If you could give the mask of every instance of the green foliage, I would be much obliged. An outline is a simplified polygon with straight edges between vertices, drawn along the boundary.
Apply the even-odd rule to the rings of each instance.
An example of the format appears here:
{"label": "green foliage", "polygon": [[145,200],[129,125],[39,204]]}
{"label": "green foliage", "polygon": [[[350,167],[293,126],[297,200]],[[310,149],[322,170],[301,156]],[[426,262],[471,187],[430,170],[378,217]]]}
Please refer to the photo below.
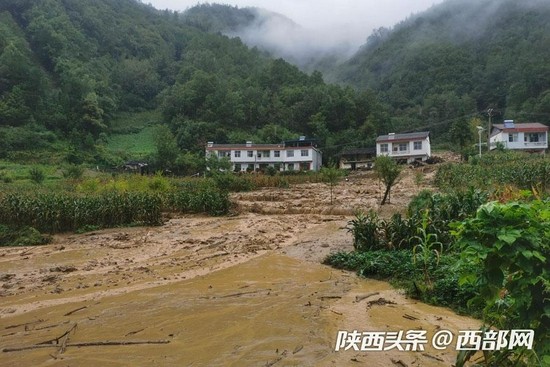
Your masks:
{"label": "green foliage", "polygon": [[48,244],[51,240],[51,238],[42,234],[34,228],[26,226],[20,227],[9,227],[5,225],[0,224],[0,247],[5,246],[30,246]]}
{"label": "green foliage", "polygon": [[323,178],[323,181],[329,185],[330,189],[330,195],[331,201],[330,199],[331,206],[333,203],[333,189],[334,187],[339,181],[343,175],[343,172],[336,167],[334,166],[330,166],[328,167],[323,167],[320,172]]}
{"label": "green foliage", "polygon": [[44,172],[41,168],[37,167],[34,167],[29,170],[29,179],[36,184],[41,184],[44,182],[45,178],[46,177]]}
{"label": "green foliage", "polygon": [[[548,265],[550,257],[550,201],[535,200],[527,203],[512,202],[505,204],[493,202],[483,205],[477,212],[475,217],[456,224],[454,232],[461,250],[463,263],[479,264],[482,270],[481,274],[468,274],[463,278],[464,282],[475,283],[480,292],[472,301],[485,306],[485,320],[490,324],[502,329],[533,329],[535,333],[535,349],[541,360],[550,356],[550,311],[548,304],[550,293],[550,269]],[[496,352],[501,360],[499,365],[536,365],[534,361],[526,361],[520,350]]]}
{"label": "green foliage", "polygon": [[82,178],[84,173],[84,167],[77,165],[73,164],[69,164],[64,168],[62,173],[64,178],[69,179],[77,180]]}
{"label": "green foliage", "polygon": [[222,172],[212,175],[212,178],[219,190],[223,190],[231,192],[236,192],[251,191],[256,187],[253,181],[247,176],[242,176],[236,175],[230,172]]}
{"label": "green foliage", "polygon": [[449,223],[451,221],[464,219],[476,213],[479,206],[487,202],[489,197],[487,193],[478,189],[469,188],[467,191],[452,191],[446,194],[440,193],[435,193],[425,190],[421,192],[410,201],[408,208],[409,217],[427,210],[432,221]]}
{"label": "green foliage", "polygon": [[175,165],[179,152],[176,140],[174,136],[170,130],[166,125],[158,125],[154,134],[154,139],[156,150],[156,162],[159,167],[163,169],[172,169]]}
{"label": "green foliage", "polygon": [[470,163],[466,164],[446,164],[439,167],[435,179],[435,183],[442,188],[448,188],[462,190],[469,187],[473,187],[485,190],[490,189],[497,189],[506,185],[512,185],[522,189],[529,189],[536,188],[542,192],[550,190],[550,159],[544,156],[506,151],[482,155],[481,159],[477,158]]}
{"label": "green foliage", "polygon": [[418,241],[418,244],[413,247],[413,262],[415,263],[420,258],[424,267],[424,280],[430,287],[432,284],[428,268],[433,257],[437,260],[437,264],[439,263],[440,257],[443,252],[443,245],[440,241],[439,243],[437,234],[428,232],[430,219],[428,210],[425,210],[422,214],[421,226],[417,228],[418,235],[413,238]]}
{"label": "green foliage", "polygon": [[218,175],[227,172],[231,169],[231,163],[230,159],[226,157],[220,158],[214,155],[207,158],[206,167],[208,174],[212,176]]}
{"label": "green foliage", "polygon": [[228,192],[225,190],[220,190],[217,185],[209,181],[203,181],[199,182],[186,182],[180,183],[179,188],[175,191],[166,196],[166,207],[184,213],[206,213],[210,215],[223,215],[228,213],[231,207]]}
{"label": "green foliage", "polygon": [[548,65],[543,61],[549,58],[550,27],[547,20],[550,16],[550,8],[546,1],[530,0],[519,2],[512,0],[452,0],[443,2],[425,12],[409,17],[389,30],[385,29],[373,35],[357,54],[339,68],[334,79],[352,84],[358,88],[369,87],[390,104],[395,131],[409,130],[428,125],[433,136],[450,141],[453,135],[459,145],[464,145],[472,138],[464,122],[469,116],[476,115],[479,108],[494,106],[511,118],[519,118],[529,121],[550,122],[548,111],[550,80]]}
{"label": "green foliage", "polygon": [[159,196],[142,193],[118,193],[112,192],[107,194],[78,196],[70,194],[44,193],[40,194],[26,193],[14,193],[0,196],[0,224],[17,227],[22,226],[31,226],[40,231],[52,233],[74,231],[86,225],[95,225],[101,227],[109,227],[132,224],[157,225],[162,222],[161,213],[161,200]]}
{"label": "green foliage", "polygon": [[382,181],[385,186],[385,192],[381,204],[382,205],[386,204],[386,199],[389,204],[389,197],[390,191],[392,186],[396,183],[401,171],[401,167],[391,158],[387,156],[379,156],[375,159],[374,166],[374,170],[379,180]]}
{"label": "green foliage", "polygon": [[363,212],[357,212],[355,218],[348,222],[348,231],[352,233],[353,237],[353,242],[354,248],[358,251],[366,251],[382,248],[380,237],[378,233],[380,225],[380,220],[374,211],[370,211],[366,216]]}
{"label": "green foliage", "polygon": [[[463,264],[457,266],[458,254],[443,254],[438,261],[434,257],[430,257],[426,263],[413,262],[412,250],[408,249],[390,251],[380,250],[346,253],[341,252],[329,255],[323,262],[337,268],[355,271],[362,276],[380,279],[389,279],[396,285],[405,289],[408,295],[426,302],[450,307],[457,311],[477,315],[481,309],[468,306],[468,302],[478,291],[476,287],[472,285],[459,283],[459,274],[466,272],[478,272],[479,268],[469,264]],[[433,281],[429,286],[422,286],[425,282],[424,275],[425,268],[430,273]]]}

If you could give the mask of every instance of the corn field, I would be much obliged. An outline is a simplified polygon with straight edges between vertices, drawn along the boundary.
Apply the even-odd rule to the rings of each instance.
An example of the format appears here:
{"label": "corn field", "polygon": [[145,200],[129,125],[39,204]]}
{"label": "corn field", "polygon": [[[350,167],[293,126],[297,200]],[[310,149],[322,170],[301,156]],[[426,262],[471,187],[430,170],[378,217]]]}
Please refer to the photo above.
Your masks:
{"label": "corn field", "polygon": [[435,182],[439,187],[444,188],[462,189],[472,187],[485,189],[492,188],[497,188],[507,185],[512,185],[521,189],[536,189],[541,192],[548,192],[550,189],[550,159],[538,156],[523,156],[511,155],[513,159],[509,155],[503,154],[490,158],[488,157],[475,164],[447,164],[440,167],[435,178]]}
{"label": "corn field", "polygon": [[106,228],[127,225],[162,225],[162,213],[166,211],[185,213],[203,213],[211,215],[223,215],[229,211],[230,205],[228,194],[214,186],[197,183],[189,183],[178,189],[162,193],[138,192],[111,192],[96,194],[56,193],[52,192],[40,193],[16,192],[0,194],[0,224],[16,228],[24,226],[32,227],[42,232],[55,233],[75,231],[88,226]]}
{"label": "corn field", "polygon": [[150,225],[159,225],[162,221],[162,199],[157,195],[138,193],[112,193],[101,195],[91,195],[79,196],[71,194],[57,193],[43,193],[39,194],[25,193],[13,193],[0,196],[0,223],[13,227],[28,226],[35,228],[42,232],[56,233],[76,230],[85,226],[110,227],[133,224]]}

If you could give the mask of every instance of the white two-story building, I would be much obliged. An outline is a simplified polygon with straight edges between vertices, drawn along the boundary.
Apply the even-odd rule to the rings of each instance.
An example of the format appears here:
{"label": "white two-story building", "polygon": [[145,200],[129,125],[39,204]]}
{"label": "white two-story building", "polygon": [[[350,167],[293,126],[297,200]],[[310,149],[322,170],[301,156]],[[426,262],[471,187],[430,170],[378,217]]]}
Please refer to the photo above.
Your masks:
{"label": "white two-story building", "polygon": [[216,144],[213,142],[208,142],[206,148],[206,157],[208,158],[213,154],[219,158],[228,158],[232,164],[232,170],[236,172],[252,172],[260,170],[264,170],[271,166],[278,171],[317,171],[321,168],[322,160],[322,153],[317,147],[314,140],[306,139],[300,136],[300,139],[288,141],[278,144],[255,144],[249,141],[244,144]]}
{"label": "white two-story building", "polygon": [[379,136],[376,141],[376,156],[389,156],[399,161],[404,161],[410,163],[416,160],[425,161],[431,156],[431,147],[430,143],[429,132],[417,132],[413,133],[407,133],[399,134],[391,133],[387,135]]}
{"label": "white two-story building", "polygon": [[507,149],[518,150],[541,153],[548,149],[548,135],[549,127],[540,123],[516,123],[512,120],[507,120],[502,124],[494,124],[491,132],[490,141],[490,149],[496,149],[499,144]]}

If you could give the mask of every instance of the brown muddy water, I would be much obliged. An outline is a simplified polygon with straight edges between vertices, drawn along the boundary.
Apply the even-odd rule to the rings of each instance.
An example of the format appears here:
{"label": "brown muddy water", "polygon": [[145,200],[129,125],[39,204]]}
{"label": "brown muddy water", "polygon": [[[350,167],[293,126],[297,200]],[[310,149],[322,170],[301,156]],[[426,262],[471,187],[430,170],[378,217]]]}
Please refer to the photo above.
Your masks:
{"label": "brown muddy water", "polygon": [[[392,362],[408,366],[434,366],[451,365],[454,353],[443,353],[429,349],[424,352],[334,352],[337,330],[386,331],[424,329],[431,331],[441,328],[455,330],[478,327],[477,321],[457,316],[447,310],[429,306],[407,299],[383,282],[360,279],[351,274],[276,253],[267,253],[241,264],[192,279],[100,299],[53,306],[0,320],[2,335],[2,348],[21,348],[57,338],[77,325],[70,333],[63,354],[59,343],[50,347],[1,353],[1,365],[6,366],[243,366],[354,366],[360,361],[369,366],[390,366]],[[113,346],[71,346],[71,344],[102,342],[107,341],[166,342],[168,344],[148,344]],[[382,299],[389,303],[373,302]]]}
{"label": "brown muddy water", "polygon": [[[380,352],[334,351],[338,330],[378,331],[426,330],[430,336],[439,329],[454,331],[479,328],[479,321],[457,315],[446,309],[429,306],[409,299],[386,283],[358,278],[355,274],[333,269],[319,263],[330,252],[351,250],[351,238],[345,227],[350,218],[326,209],[326,186],[312,185],[309,191],[302,186],[296,191],[284,192],[296,202],[296,195],[303,198],[299,205],[309,207],[307,200],[314,200],[321,214],[243,214],[224,218],[184,217],[170,219],[163,227],[115,229],[79,235],[56,236],[52,245],[29,248],[0,248],[0,366],[341,366],[451,366],[457,353],[453,350],[436,350],[428,346],[421,352]],[[336,194],[352,208],[372,201],[365,193],[374,190],[367,180],[353,178],[337,187]],[[401,185],[410,185],[413,181],[405,179]],[[413,195],[403,187],[397,189]],[[272,204],[291,206],[285,202]]]}

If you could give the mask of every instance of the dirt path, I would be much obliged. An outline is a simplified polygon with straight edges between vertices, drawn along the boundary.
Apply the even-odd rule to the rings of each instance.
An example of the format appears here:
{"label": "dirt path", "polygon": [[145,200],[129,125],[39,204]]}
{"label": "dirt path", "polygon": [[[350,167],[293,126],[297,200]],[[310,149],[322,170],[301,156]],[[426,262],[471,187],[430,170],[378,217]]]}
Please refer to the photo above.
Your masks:
{"label": "dirt path", "polygon": [[[457,316],[445,309],[430,307],[408,299],[385,283],[361,279],[352,274],[321,265],[320,261],[330,252],[351,250],[351,238],[346,229],[348,214],[357,209],[378,208],[376,202],[381,190],[368,173],[351,176],[336,188],[336,205],[330,206],[327,187],[320,184],[301,185],[288,190],[264,190],[235,196],[243,213],[237,216],[220,218],[190,217],[173,218],[162,227],[115,229],[79,235],[58,236],[50,246],[0,249],[0,333],[2,350],[18,349],[50,341],[38,348],[0,353],[0,366],[48,366],[52,365],[103,366],[354,366],[360,362],[370,366],[449,366],[455,353],[427,348],[425,352],[376,352],[334,351],[338,330],[382,331],[447,329],[455,331],[477,327],[477,321]],[[414,194],[425,186],[416,184],[414,172],[408,172],[393,194],[393,210],[401,210]]]}

